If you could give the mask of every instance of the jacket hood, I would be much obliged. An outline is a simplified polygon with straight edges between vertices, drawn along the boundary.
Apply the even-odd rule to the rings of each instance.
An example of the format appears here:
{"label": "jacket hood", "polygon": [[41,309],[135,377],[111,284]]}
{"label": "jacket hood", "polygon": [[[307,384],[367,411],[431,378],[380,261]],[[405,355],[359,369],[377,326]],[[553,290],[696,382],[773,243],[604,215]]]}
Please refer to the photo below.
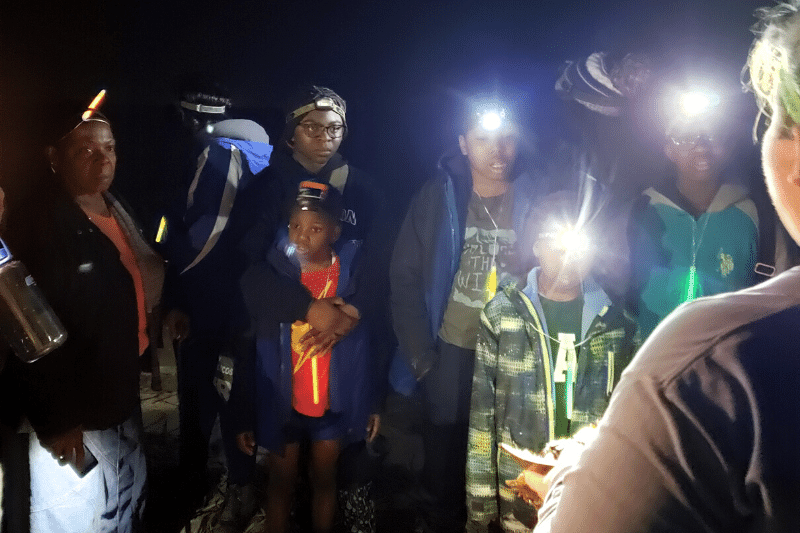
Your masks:
{"label": "jacket hood", "polygon": [[245,155],[246,162],[252,174],[257,174],[269,165],[271,155],[273,148],[269,143],[269,137],[263,127],[250,120],[236,119],[231,119],[218,122],[214,126],[211,142],[219,145],[227,149],[234,146]]}
{"label": "jacket hood", "polygon": [[[748,199],[748,191],[743,187],[736,185],[724,183],[720,187],[706,212],[710,213],[719,212]],[[651,186],[641,194],[649,197],[650,204],[659,204],[669,206],[682,211],[684,210],[672,200]]]}

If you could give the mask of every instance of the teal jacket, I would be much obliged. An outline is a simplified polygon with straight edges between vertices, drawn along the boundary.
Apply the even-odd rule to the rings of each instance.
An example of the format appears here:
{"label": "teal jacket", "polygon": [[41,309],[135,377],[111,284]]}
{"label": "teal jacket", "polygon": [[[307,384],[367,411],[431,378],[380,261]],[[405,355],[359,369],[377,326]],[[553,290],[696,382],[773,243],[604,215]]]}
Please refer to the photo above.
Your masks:
{"label": "teal jacket", "polygon": [[631,308],[636,317],[643,336],[647,337],[660,322],[681,303],[699,297],[737,290],[750,286],[755,282],[754,269],[758,253],[758,218],[755,205],[742,187],[723,183],[706,212],[695,218],[663,194],[651,188],[644,191],[642,201],[646,202],[634,215],[631,248],[632,287]]}
{"label": "teal jacket", "polygon": [[[554,437],[554,406],[555,390],[553,380],[555,354],[551,354],[546,325],[538,298],[537,269],[530,272],[526,288],[522,291],[507,283],[481,312],[481,326],[477,346],[470,414],[467,471],[467,504],[469,519],[478,524],[486,524],[511,511],[522,523],[530,523],[534,510],[506,487],[505,480],[515,479],[522,470],[509,454],[498,450],[500,443],[537,452]],[[578,363],[571,428],[575,430],[599,419],[607,406],[611,391],[640,345],[640,339],[635,321],[620,307],[612,304],[605,292],[593,280],[585,280],[581,340],[590,339],[578,347]]]}

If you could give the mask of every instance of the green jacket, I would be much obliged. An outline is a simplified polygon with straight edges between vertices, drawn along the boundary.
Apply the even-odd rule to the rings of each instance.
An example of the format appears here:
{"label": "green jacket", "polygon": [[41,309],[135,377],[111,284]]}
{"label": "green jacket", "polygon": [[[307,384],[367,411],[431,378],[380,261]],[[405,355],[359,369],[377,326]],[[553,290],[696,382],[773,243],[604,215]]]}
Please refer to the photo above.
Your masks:
{"label": "green jacket", "polygon": [[[537,451],[554,438],[554,395],[553,372],[555,354],[551,354],[546,325],[539,303],[536,279],[538,268],[529,273],[528,287],[521,291],[509,283],[490,301],[481,313],[481,326],[477,346],[470,416],[467,467],[467,505],[469,520],[484,525],[512,511],[521,522],[530,524],[534,509],[516,496],[504,483],[519,476],[522,469],[507,452],[498,452],[499,444],[506,443],[515,447]],[[584,425],[599,420],[607,406],[611,391],[641,343],[635,320],[616,305],[612,305],[607,295],[591,279],[584,282],[584,303],[581,340],[590,339],[577,347],[578,362],[571,427],[572,433]]]}

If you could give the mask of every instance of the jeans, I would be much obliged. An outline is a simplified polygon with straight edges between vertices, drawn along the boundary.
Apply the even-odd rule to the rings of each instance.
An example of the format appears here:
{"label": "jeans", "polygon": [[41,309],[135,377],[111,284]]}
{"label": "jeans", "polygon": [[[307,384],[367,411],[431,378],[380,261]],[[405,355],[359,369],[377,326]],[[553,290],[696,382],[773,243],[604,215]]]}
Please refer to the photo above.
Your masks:
{"label": "jeans", "polygon": [[83,437],[85,448],[98,462],[81,477],[70,464],[62,465],[41,445],[35,434],[31,434],[29,454],[31,479],[31,533],[47,533],[56,531],[68,533],[131,533],[140,527],[145,498],[146,464],[141,442],[141,414],[137,413],[122,424],[103,430],[85,431]]}

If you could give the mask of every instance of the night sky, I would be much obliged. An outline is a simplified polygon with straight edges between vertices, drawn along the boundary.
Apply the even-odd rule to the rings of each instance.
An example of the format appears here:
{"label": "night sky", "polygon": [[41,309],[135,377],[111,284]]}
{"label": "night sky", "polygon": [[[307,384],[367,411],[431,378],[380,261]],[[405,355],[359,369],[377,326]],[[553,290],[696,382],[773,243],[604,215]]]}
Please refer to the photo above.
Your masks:
{"label": "night sky", "polygon": [[288,93],[299,84],[309,82],[331,86],[347,100],[350,132],[341,149],[345,156],[383,182],[389,195],[403,199],[432,173],[438,155],[456,140],[454,115],[459,96],[497,82],[522,96],[538,137],[545,137],[559,103],[552,90],[560,62],[599,50],[642,49],[718,69],[720,75],[735,84],[751,40],[752,13],[763,1],[750,0],[608,1],[404,1],[313,2],[309,0],[245,2],[51,2],[47,1],[5,2],[0,17],[0,182],[15,197],[25,192],[43,167],[35,130],[48,103],[66,97],[89,100],[102,87],[109,88],[106,110],[114,123],[120,149],[117,185],[139,210],[150,211],[172,179],[169,162],[177,80],[185,73],[203,70],[215,76],[228,87],[240,114],[259,120],[275,140],[281,125],[280,107]]}

